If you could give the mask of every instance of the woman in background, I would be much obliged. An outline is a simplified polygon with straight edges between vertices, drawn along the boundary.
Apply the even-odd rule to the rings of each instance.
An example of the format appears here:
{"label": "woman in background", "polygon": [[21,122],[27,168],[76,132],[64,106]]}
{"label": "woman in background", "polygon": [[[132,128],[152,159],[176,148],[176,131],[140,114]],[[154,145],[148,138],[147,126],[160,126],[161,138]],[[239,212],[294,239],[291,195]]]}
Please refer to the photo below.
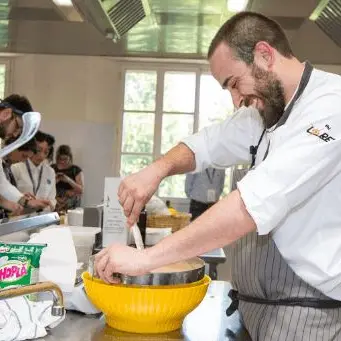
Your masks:
{"label": "woman in background", "polygon": [[70,146],[66,145],[61,145],[58,149],[56,155],[56,164],[53,164],[52,167],[55,171],[56,175],[57,204],[56,209],[57,212],[66,211],[69,209],[73,209],[80,206],[81,202],[81,197],[83,193],[84,185],[84,176],[81,168],[73,164],[73,157]]}
{"label": "woman in background", "polygon": [[45,162],[50,151],[50,143],[49,135],[42,132],[39,130],[35,136],[36,144],[36,152],[24,162],[19,162],[11,166],[11,170],[18,190],[23,193],[30,193],[32,197],[48,202],[49,206],[44,209],[45,211],[49,210],[53,211],[56,204],[56,194],[55,171]]}

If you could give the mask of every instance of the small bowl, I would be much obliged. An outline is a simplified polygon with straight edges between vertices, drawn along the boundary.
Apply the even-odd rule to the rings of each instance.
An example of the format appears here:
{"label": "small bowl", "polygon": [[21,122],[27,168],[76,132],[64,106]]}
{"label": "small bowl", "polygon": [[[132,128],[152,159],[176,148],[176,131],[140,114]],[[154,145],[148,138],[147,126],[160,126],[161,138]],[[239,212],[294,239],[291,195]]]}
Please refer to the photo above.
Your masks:
{"label": "small bowl", "polygon": [[205,296],[211,280],[207,275],[200,281],[188,284],[159,286],[150,286],[128,285],[121,284],[109,285],[85,272],[82,277],[84,282],[86,292],[90,300],[97,308],[103,312],[106,317],[106,321],[109,326],[118,330],[133,333],[164,333],[176,330],[181,328],[184,318],[199,305]]}

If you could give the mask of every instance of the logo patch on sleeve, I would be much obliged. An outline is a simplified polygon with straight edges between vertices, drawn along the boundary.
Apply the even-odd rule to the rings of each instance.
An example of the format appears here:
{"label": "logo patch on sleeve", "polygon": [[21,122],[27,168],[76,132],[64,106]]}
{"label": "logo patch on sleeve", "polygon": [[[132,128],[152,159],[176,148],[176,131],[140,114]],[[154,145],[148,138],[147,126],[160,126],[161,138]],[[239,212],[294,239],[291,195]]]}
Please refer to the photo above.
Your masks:
{"label": "logo patch on sleeve", "polygon": [[307,129],[307,132],[308,134],[316,136],[325,142],[327,142],[335,140],[328,132],[332,129],[330,127],[327,123],[323,128],[317,128],[312,125],[311,127]]}

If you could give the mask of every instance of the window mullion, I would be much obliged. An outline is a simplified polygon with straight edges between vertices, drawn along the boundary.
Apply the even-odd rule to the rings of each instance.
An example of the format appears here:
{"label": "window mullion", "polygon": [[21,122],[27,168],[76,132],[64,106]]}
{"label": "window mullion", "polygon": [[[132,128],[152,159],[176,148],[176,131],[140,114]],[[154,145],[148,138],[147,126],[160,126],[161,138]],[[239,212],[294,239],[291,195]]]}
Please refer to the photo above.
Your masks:
{"label": "window mullion", "polygon": [[193,133],[195,133],[198,131],[199,123],[199,113],[200,107],[199,109],[200,103],[200,86],[201,74],[200,69],[197,69],[196,74],[195,96],[195,100],[194,117],[194,122]]}
{"label": "window mullion", "polygon": [[157,78],[156,101],[155,116],[154,139],[154,148],[153,152],[154,154],[154,159],[158,158],[161,154],[162,122],[162,116],[164,88],[164,71],[160,68],[157,73]]}
{"label": "window mullion", "polygon": [[115,140],[117,150],[116,155],[116,160],[115,164],[114,169],[115,176],[119,177],[121,173],[121,157],[123,141],[122,142],[123,134],[124,110],[125,87],[125,79],[126,71],[125,69],[121,69],[119,76],[120,82],[120,97],[119,95],[120,101],[119,110],[120,112],[119,119],[117,123],[116,132],[116,142]]}

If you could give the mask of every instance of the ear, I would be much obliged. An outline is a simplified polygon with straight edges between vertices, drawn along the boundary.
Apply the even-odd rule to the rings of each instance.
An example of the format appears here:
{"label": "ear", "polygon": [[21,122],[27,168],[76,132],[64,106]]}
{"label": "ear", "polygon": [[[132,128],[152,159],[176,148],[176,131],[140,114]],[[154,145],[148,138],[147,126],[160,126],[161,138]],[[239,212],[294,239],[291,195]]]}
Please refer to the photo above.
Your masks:
{"label": "ear", "polygon": [[271,71],[273,67],[275,58],[274,51],[274,50],[267,42],[261,41],[256,44],[254,51],[254,61],[256,65],[264,69],[264,70]]}
{"label": "ear", "polygon": [[3,122],[11,118],[12,116],[12,109],[8,108],[4,108],[6,109],[1,110],[0,114],[0,118],[2,122]]}

